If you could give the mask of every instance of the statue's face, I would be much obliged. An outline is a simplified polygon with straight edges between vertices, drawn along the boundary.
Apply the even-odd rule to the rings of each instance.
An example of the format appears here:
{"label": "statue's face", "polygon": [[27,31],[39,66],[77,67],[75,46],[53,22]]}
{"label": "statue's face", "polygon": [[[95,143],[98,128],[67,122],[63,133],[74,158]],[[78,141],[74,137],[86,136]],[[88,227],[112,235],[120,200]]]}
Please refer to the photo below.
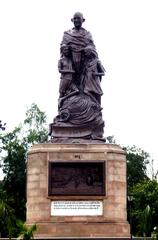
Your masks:
{"label": "statue's face", "polygon": [[80,14],[75,14],[73,18],[73,22],[75,27],[79,29],[82,25],[83,21],[84,21],[82,15]]}

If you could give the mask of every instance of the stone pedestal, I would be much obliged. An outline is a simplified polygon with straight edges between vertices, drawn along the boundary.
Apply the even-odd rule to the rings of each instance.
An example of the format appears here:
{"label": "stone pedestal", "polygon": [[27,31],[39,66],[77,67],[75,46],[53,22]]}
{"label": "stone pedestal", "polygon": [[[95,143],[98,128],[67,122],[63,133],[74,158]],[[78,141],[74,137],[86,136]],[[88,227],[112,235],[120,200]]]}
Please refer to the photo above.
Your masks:
{"label": "stone pedestal", "polygon": [[[126,159],[124,151],[117,145],[113,144],[81,144],[77,143],[71,144],[59,144],[52,143],[48,144],[42,144],[34,145],[28,154],[27,175],[27,225],[37,224],[37,231],[35,235],[37,237],[107,237],[130,237],[130,229],[127,220],[126,197],[126,190],[127,186],[126,181]],[[105,182],[104,186],[105,188],[105,194],[99,195],[56,195],[50,196],[48,187],[49,185],[49,166],[50,162],[54,162],[59,161],[73,162],[77,161],[80,162],[104,162]],[[93,215],[86,213],[71,216],[59,214],[54,215],[51,207],[53,202],[58,201],[84,201],[82,202],[89,201],[91,202],[96,201],[103,206],[101,214]]]}

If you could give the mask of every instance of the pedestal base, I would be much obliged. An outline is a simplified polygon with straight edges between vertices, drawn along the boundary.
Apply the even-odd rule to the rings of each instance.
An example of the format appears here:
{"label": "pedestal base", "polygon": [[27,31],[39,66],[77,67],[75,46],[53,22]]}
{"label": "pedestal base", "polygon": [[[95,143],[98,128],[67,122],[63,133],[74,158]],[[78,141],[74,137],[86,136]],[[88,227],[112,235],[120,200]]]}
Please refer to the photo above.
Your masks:
{"label": "pedestal base", "polygon": [[66,223],[68,222],[62,223],[48,223],[50,222],[44,223],[38,223],[38,232],[34,235],[38,238],[39,237],[45,238],[50,237],[76,237],[80,238],[87,237],[95,238],[102,237],[129,237],[129,233],[128,224],[126,223],[103,223],[97,222],[99,223],[81,222],[81,221],[78,223]]}
{"label": "pedestal base", "polygon": [[[124,151],[119,146],[111,144],[82,144],[63,144],[52,143],[48,144],[44,144],[34,145],[28,155],[27,176],[27,225],[37,224],[37,232],[35,233],[35,237],[50,238],[60,237],[75,238],[80,237],[82,238],[91,237],[95,238],[100,237],[130,237],[130,229],[127,221],[126,198],[126,160]],[[104,183],[101,187],[105,188],[102,195],[92,195],[88,194],[78,195],[72,195],[68,194],[62,195],[49,195],[49,167],[50,163],[61,162],[69,162],[73,167],[72,163],[89,162],[103,163],[105,176]],[[58,213],[56,216],[51,207],[53,201],[76,201],[81,202],[87,201],[91,202],[98,201],[102,204],[102,212],[92,216],[89,211],[81,212],[78,216],[78,212],[72,216],[65,215]],[[83,166],[80,172],[83,168],[83,177],[80,175],[80,180],[78,188],[81,186],[86,186],[83,184],[85,173]],[[102,180],[95,180],[99,177],[93,170],[92,172],[95,179],[94,184],[100,184]],[[72,187],[67,189],[71,192]]]}

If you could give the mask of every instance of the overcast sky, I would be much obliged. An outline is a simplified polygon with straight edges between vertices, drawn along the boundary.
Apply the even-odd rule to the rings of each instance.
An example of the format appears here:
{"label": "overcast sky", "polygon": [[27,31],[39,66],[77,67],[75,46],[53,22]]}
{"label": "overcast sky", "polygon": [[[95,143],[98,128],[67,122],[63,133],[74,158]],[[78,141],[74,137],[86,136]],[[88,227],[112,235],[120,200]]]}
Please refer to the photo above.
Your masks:
{"label": "overcast sky", "polygon": [[100,58],[106,70],[106,75],[102,80],[102,87],[104,94],[102,98],[103,115],[105,123],[105,136],[114,135],[116,139],[117,143],[130,146],[135,145],[150,153],[151,157],[158,162],[158,146],[157,142],[158,128],[158,116],[157,112],[158,96],[157,89],[158,76],[158,0],[153,0],[74,0],[0,0],[0,85],[1,89],[0,94],[0,119],[7,123],[7,129],[10,130],[24,120],[26,110],[33,102],[37,104],[41,110],[45,111],[48,117],[48,125],[57,114],[57,105],[59,82],[60,76],[58,72],[57,65],[59,57],[59,48],[62,37],[64,31],[73,27],[71,19],[75,11],[82,11],[86,20],[83,26],[92,33],[95,44]]}

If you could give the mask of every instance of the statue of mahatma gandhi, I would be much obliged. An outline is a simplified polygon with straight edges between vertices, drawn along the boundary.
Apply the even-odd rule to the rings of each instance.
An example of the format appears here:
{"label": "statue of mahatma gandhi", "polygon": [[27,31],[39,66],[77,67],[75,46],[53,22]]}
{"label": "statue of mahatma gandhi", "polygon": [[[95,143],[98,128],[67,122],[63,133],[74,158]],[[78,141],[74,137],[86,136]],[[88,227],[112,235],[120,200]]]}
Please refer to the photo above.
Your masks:
{"label": "statue of mahatma gandhi", "polygon": [[71,29],[64,32],[63,38],[60,47],[61,56],[58,65],[58,69],[61,75],[60,79],[58,109],[58,114],[50,125],[50,129],[49,133],[51,137],[51,142],[61,142],[65,140],[72,142],[76,139],[81,140],[81,139],[104,141],[103,134],[104,122],[102,118],[101,97],[103,93],[101,87],[101,81],[102,77],[105,73],[105,70],[99,59],[92,37],[91,33],[82,27],[82,25],[85,20],[82,13],[76,12],[71,20],[75,26]]}

